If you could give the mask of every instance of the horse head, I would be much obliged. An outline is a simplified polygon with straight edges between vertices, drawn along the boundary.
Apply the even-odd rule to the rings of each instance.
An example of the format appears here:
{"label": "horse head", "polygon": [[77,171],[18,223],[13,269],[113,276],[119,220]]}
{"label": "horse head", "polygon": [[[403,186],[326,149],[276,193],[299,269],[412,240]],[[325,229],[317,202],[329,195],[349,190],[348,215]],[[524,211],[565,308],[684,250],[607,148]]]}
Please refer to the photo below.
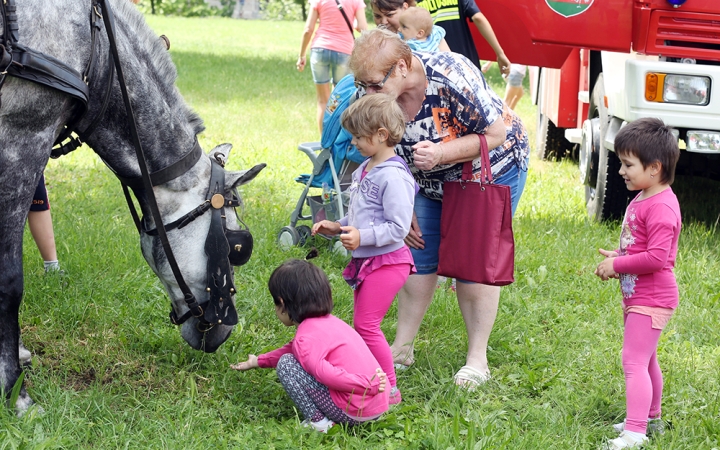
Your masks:
{"label": "horse head", "polygon": [[[168,231],[167,236],[182,276],[200,305],[200,315],[193,314],[176,277],[157,233],[147,232],[156,228],[150,214],[146,212],[141,227],[141,248],[145,259],[164,285],[170,296],[172,304],[171,321],[181,326],[181,335],[192,348],[212,353],[228,338],[238,318],[234,315],[235,292],[231,269],[223,271],[223,267],[245,264],[252,253],[252,238],[237,212],[237,208],[242,209],[242,200],[237,191],[238,187],[251,181],[266,165],[261,163],[247,170],[225,172],[222,193],[223,201],[219,208],[214,208],[209,190],[213,182],[213,170],[223,170],[213,165],[224,164],[231,148],[230,144],[223,144],[198,161],[196,165],[183,176],[155,188],[155,194],[164,222],[169,224],[186,223]],[[208,310],[224,295],[230,312],[219,315]],[[219,256],[212,254],[212,242],[217,239],[228,244]],[[205,211],[217,209],[222,218],[222,226],[216,228],[213,223],[212,214]]]}
{"label": "horse head", "polygon": [[[115,36],[117,52],[114,66],[121,90],[112,89],[94,98],[108,98],[107,105],[88,105],[88,111],[99,108],[104,115],[91,136],[85,137],[88,143],[117,175],[125,186],[132,188],[143,212],[143,221],[136,220],[141,237],[141,246],[144,257],[168,291],[173,307],[170,317],[173,323],[181,326],[181,334],[192,348],[212,353],[227,339],[238,319],[234,304],[235,293],[233,259],[247,261],[252,243],[248,230],[241,230],[237,220],[230,220],[242,202],[236,188],[252,180],[266,165],[261,163],[248,170],[227,173],[224,168],[231,146],[226,143],[204,156],[196,137],[204,128],[200,119],[187,105],[174,84],[177,75],[164,41],[149,30],[140,14],[127,2],[106,2],[103,19],[109,36]],[[112,79],[112,61],[99,64],[95,74],[98,80]],[[241,237],[245,233],[249,240],[243,252],[240,242],[231,247],[227,236]],[[108,88],[101,82],[90,86],[90,95]],[[113,14],[119,26],[111,26]]]}

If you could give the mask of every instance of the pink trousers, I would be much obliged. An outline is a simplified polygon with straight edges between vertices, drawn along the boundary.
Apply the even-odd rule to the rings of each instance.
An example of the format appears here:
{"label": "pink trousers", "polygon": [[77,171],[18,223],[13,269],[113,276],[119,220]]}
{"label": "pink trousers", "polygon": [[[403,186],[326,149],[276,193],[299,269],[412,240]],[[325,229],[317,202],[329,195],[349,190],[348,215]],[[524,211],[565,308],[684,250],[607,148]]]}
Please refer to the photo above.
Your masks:
{"label": "pink trousers", "polygon": [[651,317],[643,314],[629,313],[624,316],[625,323],[622,356],[622,363],[625,375],[626,389],[626,417],[625,430],[646,434],[647,417],[659,417],[661,413],[661,405],[663,386],[663,377],[657,358],[657,347],[662,330],[653,329],[651,325]]}
{"label": "pink trousers", "polygon": [[396,295],[405,283],[410,273],[409,264],[384,265],[368,275],[354,292],[354,312],[353,321],[354,327],[363,339],[379,363],[381,368],[386,374],[391,387],[396,386],[396,378],[391,349],[380,327],[383,319]]}

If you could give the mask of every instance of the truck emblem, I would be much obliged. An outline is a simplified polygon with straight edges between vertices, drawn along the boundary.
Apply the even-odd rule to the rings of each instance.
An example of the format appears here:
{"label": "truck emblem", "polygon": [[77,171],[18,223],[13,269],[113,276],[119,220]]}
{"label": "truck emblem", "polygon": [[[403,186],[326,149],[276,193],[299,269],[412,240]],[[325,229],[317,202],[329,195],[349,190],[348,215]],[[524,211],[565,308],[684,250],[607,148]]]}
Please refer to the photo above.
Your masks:
{"label": "truck emblem", "polygon": [[592,4],[594,0],[545,0],[549,7],[555,12],[567,18],[581,14],[587,10]]}

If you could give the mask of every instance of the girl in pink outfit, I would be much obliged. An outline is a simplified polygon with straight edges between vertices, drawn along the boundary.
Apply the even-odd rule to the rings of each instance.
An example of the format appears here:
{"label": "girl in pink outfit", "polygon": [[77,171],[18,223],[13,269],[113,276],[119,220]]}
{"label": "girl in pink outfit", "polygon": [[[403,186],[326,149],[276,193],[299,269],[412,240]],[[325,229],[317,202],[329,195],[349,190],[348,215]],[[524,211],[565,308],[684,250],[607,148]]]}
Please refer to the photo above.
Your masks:
{"label": "girl in pink outfit", "polygon": [[347,189],[350,199],[347,216],[335,222],[324,220],[313,225],[312,234],[340,235],[340,241],[345,248],[352,251],[352,258],[342,275],[354,291],[354,305],[353,324],[387,375],[390,387],[390,404],[398,404],[402,398],[398,388],[391,349],[380,326],[395,297],[411,273],[415,271],[412,255],[404,240],[410,228],[413,214],[414,197],[419,189],[406,163],[395,154],[395,147],[400,141],[405,131],[404,115],[394,98],[385,94],[362,96],[343,113],[342,126],[354,136],[352,142],[367,159],[353,172],[351,186]]}
{"label": "girl in pink outfit", "polygon": [[619,173],[624,178],[628,189],[641,192],[628,205],[622,225],[619,250],[614,251],[598,250],[605,257],[594,273],[603,280],[619,278],[623,297],[624,333],[622,361],[626,384],[626,421],[613,427],[621,433],[619,437],[608,442],[606,448],[615,449],[639,447],[648,441],[646,432],[662,432],[661,405],[663,382],[662,374],[657,358],[657,347],[660,335],[678,305],[679,293],[673,270],[675,264],[681,227],[681,215],[678,201],[670,186],[673,182],[675,167],[680,155],[677,139],[660,119],[644,118],[633,122],[621,129],[615,140],[615,150],[622,164]]}
{"label": "girl in pink outfit", "polygon": [[275,368],[282,385],[304,417],[303,426],[309,426],[318,431],[325,432],[336,423],[354,425],[377,418],[388,409],[388,393],[385,389],[387,377],[363,340],[354,329],[332,314],[333,304],[330,284],[324,272],[310,263],[302,260],[290,260],[277,267],[269,279],[268,286],[275,304],[275,311],[279,320],[287,326],[297,326],[296,335],[290,342],[278,349],[258,356],[250,354],[246,361],[231,365],[232,369],[243,371],[255,368]]}

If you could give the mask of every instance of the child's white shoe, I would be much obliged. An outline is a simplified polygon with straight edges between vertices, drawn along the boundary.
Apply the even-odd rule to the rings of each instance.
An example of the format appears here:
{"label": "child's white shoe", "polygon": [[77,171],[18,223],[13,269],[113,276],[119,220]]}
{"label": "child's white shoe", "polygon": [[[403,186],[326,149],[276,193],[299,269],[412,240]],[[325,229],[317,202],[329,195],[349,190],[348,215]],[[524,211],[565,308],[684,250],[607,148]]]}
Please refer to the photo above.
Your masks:
{"label": "child's white shoe", "polygon": [[[657,418],[648,418],[647,427],[647,435],[660,435],[664,434],[666,426],[664,421],[659,417]],[[613,429],[617,432],[620,433],[624,431],[625,421],[613,425]]]}
{"label": "child's white shoe", "polygon": [[325,416],[324,418],[317,422],[313,422],[307,419],[302,421],[301,424],[304,427],[310,427],[319,432],[326,433],[331,427],[336,424]]}
{"label": "child's white shoe", "polygon": [[634,448],[639,448],[650,441],[645,434],[628,431],[623,431],[618,438],[609,440],[604,448],[608,450],[616,450]]}

